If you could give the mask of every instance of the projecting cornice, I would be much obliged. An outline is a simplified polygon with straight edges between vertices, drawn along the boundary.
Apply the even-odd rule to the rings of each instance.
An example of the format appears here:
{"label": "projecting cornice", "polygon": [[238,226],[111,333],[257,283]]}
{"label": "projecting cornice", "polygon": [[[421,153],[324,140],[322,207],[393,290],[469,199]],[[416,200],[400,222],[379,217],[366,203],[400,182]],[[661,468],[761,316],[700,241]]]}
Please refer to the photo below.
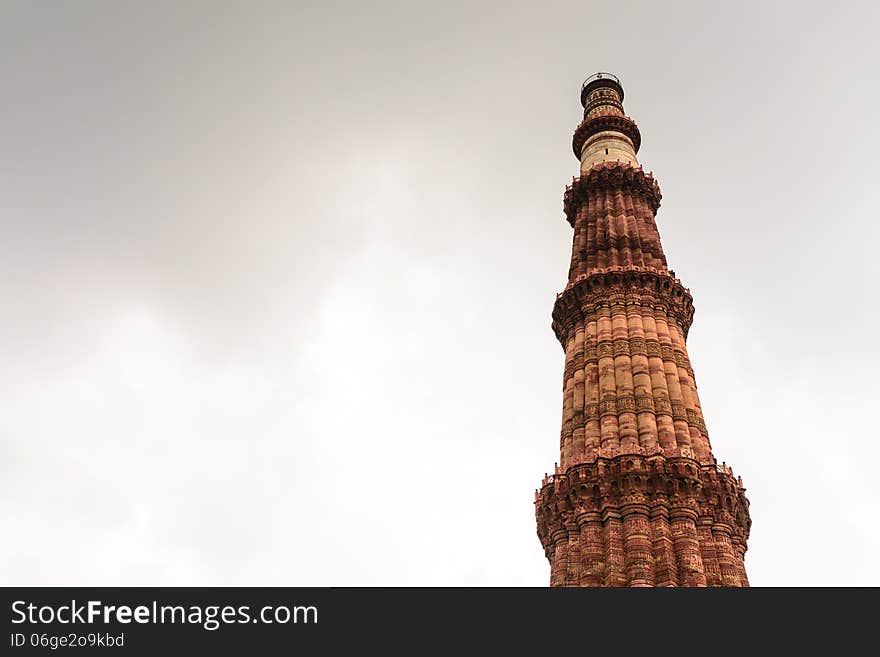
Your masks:
{"label": "projecting cornice", "polygon": [[627,136],[632,142],[635,153],[639,151],[641,138],[639,130],[635,122],[628,117],[610,114],[592,116],[584,120],[576,129],[573,136],[573,149],[575,157],[580,159],[584,145],[590,137],[600,132],[611,131],[619,132]]}
{"label": "projecting cornice", "polygon": [[642,168],[636,168],[626,163],[618,162],[602,162],[594,166],[579,178],[573,178],[571,185],[567,187],[564,196],[564,211],[568,222],[573,227],[579,209],[589,197],[599,191],[620,191],[644,198],[655,214],[659,207],[662,195],[658,184],[650,173],[645,173]]}
{"label": "projecting cornice", "polygon": [[553,319],[552,328],[564,349],[567,343],[569,331],[579,321],[583,320],[603,307],[638,305],[662,310],[676,320],[686,338],[694,313],[693,299],[688,289],[667,271],[645,268],[628,268],[616,267],[585,275],[567,286],[565,290],[557,296],[552,315]]}
{"label": "projecting cornice", "polygon": [[579,525],[615,512],[624,516],[631,512],[648,515],[656,512],[668,517],[685,513],[698,522],[705,519],[713,531],[727,534],[744,552],[751,525],[748,502],[742,482],[727,465],[702,465],[693,459],[674,455],[664,455],[660,449],[656,454],[625,454],[600,456],[590,463],[580,463],[545,478],[535,496],[538,534],[547,553],[554,551],[555,535],[570,528],[577,534]]}

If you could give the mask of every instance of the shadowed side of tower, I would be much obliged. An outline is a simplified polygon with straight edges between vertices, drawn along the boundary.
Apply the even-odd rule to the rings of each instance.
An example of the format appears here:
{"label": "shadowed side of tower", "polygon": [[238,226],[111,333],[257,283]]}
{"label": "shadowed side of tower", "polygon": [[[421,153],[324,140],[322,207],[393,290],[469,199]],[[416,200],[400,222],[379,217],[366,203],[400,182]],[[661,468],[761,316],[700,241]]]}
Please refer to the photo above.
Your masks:
{"label": "shadowed side of tower", "polygon": [[553,474],[545,477],[535,499],[538,534],[551,566],[551,586],[748,586],[744,558],[751,521],[742,483],[726,465],[718,465],[713,455],[686,346],[686,338],[694,313],[691,294],[668,268],[654,217],[662,199],[658,184],[637,162],[641,137],[635,122],[623,113],[623,88],[615,76],[602,72],[587,79],[580,94],[585,117],[574,133],[573,146],[581,171],[564,193],[564,213],[574,232],[568,282],[553,308],[553,329],[565,352],[560,460]]}

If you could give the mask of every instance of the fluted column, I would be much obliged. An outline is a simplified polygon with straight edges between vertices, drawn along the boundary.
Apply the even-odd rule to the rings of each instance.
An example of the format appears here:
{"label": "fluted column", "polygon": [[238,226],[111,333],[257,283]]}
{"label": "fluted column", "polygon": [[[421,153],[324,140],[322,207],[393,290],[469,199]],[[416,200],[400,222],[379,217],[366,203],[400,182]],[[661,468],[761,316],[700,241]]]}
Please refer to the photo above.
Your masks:
{"label": "fluted column", "polygon": [[567,533],[563,528],[555,532],[552,537],[554,547],[551,562],[551,586],[564,586],[567,569]]}
{"label": "fluted column", "polygon": [[599,587],[603,585],[605,566],[602,518],[601,513],[589,512],[578,516],[580,535],[582,564],[580,585],[588,587]]}
{"label": "fluted column", "polygon": [[712,531],[712,526],[714,522],[711,516],[700,516],[697,521],[697,530],[704,571],[706,578],[707,586],[724,586],[720,565],[716,554],[715,541]]}
{"label": "fluted column", "polygon": [[660,346],[654,317],[647,313],[643,319],[643,323],[646,340],[646,350],[648,358],[648,365],[652,388],[653,403],[659,443],[662,448],[672,453],[676,446],[676,432],[673,424],[672,411],[664,364],[660,354]]}
{"label": "fluted column", "polygon": [[628,586],[647,587],[654,585],[654,573],[649,521],[649,509],[646,504],[627,504],[622,507],[626,573]]}
{"label": "fluted column", "polygon": [[625,565],[622,521],[620,512],[607,509],[603,512],[603,536],[606,567],[605,586],[619,587],[627,585],[627,579]]}
{"label": "fluted column", "polygon": [[601,448],[615,454],[619,448],[619,427],[617,413],[617,389],[615,363],[613,353],[613,333],[610,309],[606,306],[601,309],[598,315],[598,360],[600,393],[599,398],[599,405],[601,440]]}
{"label": "fluted column", "polygon": [[632,366],[629,351],[629,340],[627,316],[625,307],[618,305],[613,307],[612,318],[612,335],[613,357],[616,385],[616,405],[618,416],[620,446],[622,453],[631,453],[638,452],[639,442],[638,429],[635,408],[634,387],[632,373]]}
{"label": "fluted column", "polygon": [[655,579],[655,586],[676,586],[678,581],[678,574],[673,545],[671,529],[669,521],[669,509],[663,500],[658,499],[650,512],[652,551],[654,561]]}
{"label": "fluted column", "polygon": [[644,326],[641,314],[643,310],[641,306],[631,305],[628,309],[628,328],[635,411],[637,414],[638,442],[648,455],[654,453],[659,449],[657,422],[655,414],[649,362],[647,353]]}
{"label": "fluted column", "polygon": [[595,458],[601,445],[601,428],[599,412],[600,393],[599,388],[598,339],[598,323],[595,317],[590,317],[586,324],[585,355],[585,443],[586,449],[583,461],[588,462]]}
{"label": "fluted column", "polygon": [[671,532],[680,586],[697,587],[706,586],[706,580],[695,522],[697,513],[688,507],[675,506],[670,511]]}
{"label": "fluted column", "polygon": [[739,572],[740,586],[745,587],[749,587],[749,582],[745,568],[744,560],[745,558],[746,547],[745,543],[739,541],[734,545],[738,556],[737,567]]}
{"label": "fluted column", "polygon": [[735,587],[741,586],[741,579],[739,570],[737,566],[737,558],[731,540],[731,528],[726,523],[715,523],[712,527],[712,533],[715,540],[715,545],[724,586]]}

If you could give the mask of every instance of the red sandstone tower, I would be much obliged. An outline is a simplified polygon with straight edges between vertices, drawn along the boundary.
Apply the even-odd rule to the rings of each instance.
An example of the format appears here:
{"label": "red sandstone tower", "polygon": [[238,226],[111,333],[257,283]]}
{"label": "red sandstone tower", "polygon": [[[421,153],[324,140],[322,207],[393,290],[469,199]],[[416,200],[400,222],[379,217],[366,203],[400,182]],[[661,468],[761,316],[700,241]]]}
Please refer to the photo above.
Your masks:
{"label": "red sandstone tower", "polygon": [[564,193],[564,212],[574,231],[568,283],[555,302],[552,327],[565,352],[560,464],[544,479],[535,499],[538,533],[551,567],[550,586],[748,586],[744,563],[750,520],[742,483],[726,465],[718,465],[713,456],[685,343],[694,312],[690,293],[668,268],[654,217],[661,200],[659,185],[636,161],[641,137],[635,122],[623,113],[623,89],[617,77],[601,72],[587,79],[580,93],[585,117],[574,133],[573,148],[580,161],[580,175]]}

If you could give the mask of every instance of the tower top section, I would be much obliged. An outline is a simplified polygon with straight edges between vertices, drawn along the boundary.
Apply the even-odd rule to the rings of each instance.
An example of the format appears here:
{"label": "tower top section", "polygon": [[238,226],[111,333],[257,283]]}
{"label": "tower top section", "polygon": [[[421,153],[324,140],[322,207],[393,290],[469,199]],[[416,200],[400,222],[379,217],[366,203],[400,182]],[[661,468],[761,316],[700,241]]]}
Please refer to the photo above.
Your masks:
{"label": "tower top section", "polygon": [[591,167],[603,162],[622,162],[636,168],[640,167],[636,158],[641,138],[637,126],[633,120],[626,116],[622,103],[624,94],[619,78],[615,75],[607,72],[597,72],[584,81],[581,91],[581,102],[584,109],[583,120],[576,130],[573,139],[573,148],[575,156],[581,161],[581,174],[584,175]]}
{"label": "tower top section", "polygon": [[619,79],[616,75],[606,72],[597,72],[586,79],[583,84],[581,90],[581,104],[585,109],[591,92],[600,87],[609,87],[615,89],[618,93],[620,102],[624,97],[624,91],[621,83]]}

